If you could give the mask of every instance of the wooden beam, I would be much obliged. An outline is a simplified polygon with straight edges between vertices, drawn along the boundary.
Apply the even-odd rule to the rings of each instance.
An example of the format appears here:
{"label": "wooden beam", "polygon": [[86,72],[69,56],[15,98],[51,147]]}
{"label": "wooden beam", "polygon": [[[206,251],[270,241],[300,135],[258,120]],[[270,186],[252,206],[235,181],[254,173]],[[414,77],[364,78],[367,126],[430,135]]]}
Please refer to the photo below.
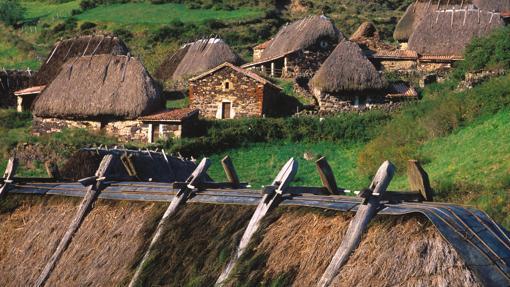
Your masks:
{"label": "wooden beam", "polygon": [[1,197],[7,194],[12,185],[15,174],[17,170],[18,165],[18,161],[15,157],[10,157],[8,161],[5,172],[4,172],[2,185],[0,187],[0,197]]}
{"label": "wooden beam", "polygon": [[354,250],[356,249],[360,242],[363,234],[372,218],[375,216],[379,209],[380,205],[380,199],[385,193],[387,188],[393,177],[395,170],[394,165],[388,161],[387,161],[382,164],[374,178],[368,190],[360,193],[365,199],[363,203],[359,207],[354,217],[350,223],[346,233],[342,239],[341,245],[336,252],[331,262],[322,276],[318,284],[321,287],[329,286],[339,272],[341,267],[345,264]]}
{"label": "wooden beam", "polygon": [[343,195],[344,193],[343,191],[339,191],[337,185],[335,177],[331,168],[325,157],[321,157],[320,159],[316,161],[316,167],[318,172],[320,176],[321,181],[324,187],[328,190],[330,194],[339,195]]}
{"label": "wooden beam", "polygon": [[111,166],[113,156],[111,155],[104,156],[96,173],[97,181],[87,187],[86,194],[80,205],[74,218],[53,254],[47,263],[35,284],[36,287],[44,286],[45,283],[61,257],[71,242],[72,238],[79,228],[92,206],[98,195],[104,187],[103,182]]}
{"label": "wooden beam", "polygon": [[298,168],[298,163],[292,157],[282,168],[270,186],[275,187],[265,190],[267,191],[263,196],[256,209],[241,239],[234,256],[229,262],[226,267],[222,272],[216,282],[215,286],[223,286],[230,275],[240,257],[243,255],[254,234],[256,233],[260,226],[261,221],[270,209],[275,207],[280,203],[282,194],[285,193],[290,183],[294,178]]}
{"label": "wooden beam", "polygon": [[149,260],[151,251],[160,239],[163,234],[167,222],[189,198],[196,186],[199,186],[201,181],[202,182],[207,170],[210,166],[210,161],[208,158],[204,158],[195,169],[188,179],[186,180],[187,186],[186,186],[179,190],[172,200],[159,222],[154,235],[147,250],[146,251],[133,276],[129,284],[130,287],[137,286],[139,285],[139,280],[146,262]]}
{"label": "wooden beam", "polygon": [[230,157],[228,155],[223,158],[221,162],[226,175],[228,180],[234,187],[239,186],[240,182],[239,178],[236,171],[232,161]]}
{"label": "wooden beam", "polygon": [[428,175],[419,162],[415,160],[408,160],[407,170],[408,180],[411,190],[414,191],[420,192],[422,196],[425,201],[433,201],[433,191],[431,187]]}
{"label": "wooden beam", "polygon": [[52,161],[46,161],[45,164],[45,168],[47,173],[49,177],[57,180],[61,179],[61,177],[57,163],[56,163]]}

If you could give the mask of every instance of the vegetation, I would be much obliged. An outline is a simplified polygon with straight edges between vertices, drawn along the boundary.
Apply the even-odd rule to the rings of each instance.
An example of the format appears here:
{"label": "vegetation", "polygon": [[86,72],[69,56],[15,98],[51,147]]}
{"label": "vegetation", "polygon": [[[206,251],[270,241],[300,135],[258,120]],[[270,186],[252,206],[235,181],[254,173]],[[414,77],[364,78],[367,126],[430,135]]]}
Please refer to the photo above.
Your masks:
{"label": "vegetation", "polygon": [[6,25],[10,25],[13,26],[19,22],[24,18],[25,9],[21,6],[19,2],[15,0],[0,0],[0,21],[4,22]]}

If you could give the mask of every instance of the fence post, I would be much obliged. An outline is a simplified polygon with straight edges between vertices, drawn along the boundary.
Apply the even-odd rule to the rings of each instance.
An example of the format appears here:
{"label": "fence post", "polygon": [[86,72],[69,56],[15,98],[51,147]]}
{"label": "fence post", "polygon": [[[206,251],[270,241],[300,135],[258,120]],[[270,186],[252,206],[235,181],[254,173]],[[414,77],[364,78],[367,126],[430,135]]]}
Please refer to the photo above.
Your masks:
{"label": "fence post", "polygon": [[419,162],[415,160],[408,160],[407,170],[408,180],[411,190],[420,192],[422,196],[425,201],[433,201],[433,191],[430,184],[429,177],[427,173],[423,168]]}
{"label": "fence post", "polygon": [[324,187],[328,190],[330,194],[338,195],[342,195],[344,194],[343,190],[338,190],[338,189],[335,177],[331,168],[325,157],[321,157],[320,159],[316,161],[316,167],[321,179],[321,181]]}
{"label": "fence post", "polygon": [[226,175],[228,180],[232,185],[233,189],[239,187],[240,183],[240,181],[232,161],[230,157],[228,155],[223,158],[221,162]]}

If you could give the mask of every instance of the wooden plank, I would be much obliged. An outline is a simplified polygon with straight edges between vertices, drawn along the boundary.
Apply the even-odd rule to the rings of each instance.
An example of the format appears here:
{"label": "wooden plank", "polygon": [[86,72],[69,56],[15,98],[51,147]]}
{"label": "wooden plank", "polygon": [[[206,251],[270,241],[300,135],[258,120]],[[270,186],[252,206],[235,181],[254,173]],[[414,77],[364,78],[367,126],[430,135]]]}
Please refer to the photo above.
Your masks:
{"label": "wooden plank", "polygon": [[186,181],[187,182],[187,186],[179,190],[172,200],[159,222],[154,235],[147,250],[146,251],[129,284],[130,287],[137,286],[144,267],[147,260],[149,260],[151,251],[160,239],[164,232],[164,229],[168,220],[178,211],[179,207],[187,201],[195,188],[204,178],[207,170],[210,166],[210,161],[208,158],[204,158]]}
{"label": "wooden plank", "polygon": [[112,160],[112,155],[106,155],[102,160],[96,174],[98,179],[95,183],[90,185],[87,189],[86,195],[80,205],[74,218],[53,254],[47,263],[35,284],[38,287],[43,286],[63,254],[71,242],[74,235],[81,225],[92,206],[98,195],[104,187],[102,183],[110,168]]}
{"label": "wooden plank", "polygon": [[320,159],[316,161],[316,167],[318,172],[320,176],[321,181],[324,187],[328,190],[330,194],[338,195],[342,195],[345,193],[341,190],[338,190],[338,189],[335,177],[331,168],[325,157],[321,157]]}
{"label": "wooden plank", "polygon": [[419,162],[415,160],[408,160],[407,170],[408,180],[412,191],[417,191],[421,193],[425,201],[433,201],[433,191],[431,187],[428,175]]}
{"label": "wooden plank", "polygon": [[222,159],[221,163],[227,177],[228,181],[232,184],[233,188],[237,188],[239,186],[240,182],[239,178],[236,171],[232,161],[230,157],[227,155]]}
{"label": "wooden plank", "polygon": [[241,239],[234,256],[229,262],[218,278],[215,285],[218,286],[223,286],[230,275],[240,257],[243,255],[247,247],[253,236],[259,228],[261,221],[270,209],[278,205],[281,201],[281,195],[283,194],[290,183],[294,178],[298,168],[298,163],[292,157],[280,171],[274,180],[271,185],[276,187],[273,192],[264,194],[257,207]]}
{"label": "wooden plank", "polygon": [[18,167],[18,161],[15,157],[10,157],[8,161],[3,177],[3,182],[1,186],[0,187],[0,197],[6,195],[8,191],[12,188],[13,179]]}
{"label": "wooden plank", "polygon": [[318,286],[329,286],[340,270],[341,267],[346,263],[352,252],[356,249],[360,242],[361,238],[367,227],[370,221],[376,214],[380,206],[380,198],[385,192],[394,175],[395,169],[394,165],[387,161],[386,160],[380,167],[371,184],[369,194],[363,193],[366,195],[365,200],[359,207],[354,217],[350,223],[346,233],[343,238],[340,246],[336,252],[331,262],[322,276],[319,282]]}
{"label": "wooden plank", "polygon": [[56,163],[52,161],[46,161],[45,164],[45,168],[47,173],[50,178],[57,180],[61,179],[61,177],[57,163]]}

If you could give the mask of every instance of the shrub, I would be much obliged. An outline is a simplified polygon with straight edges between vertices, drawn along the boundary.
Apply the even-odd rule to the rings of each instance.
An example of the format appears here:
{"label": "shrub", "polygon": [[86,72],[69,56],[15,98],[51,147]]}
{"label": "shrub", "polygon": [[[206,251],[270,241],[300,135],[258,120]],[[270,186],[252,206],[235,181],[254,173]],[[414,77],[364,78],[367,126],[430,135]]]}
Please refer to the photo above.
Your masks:
{"label": "shrub", "polygon": [[121,39],[125,41],[129,41],[133,39],[134,36],[133,35],[129,30],[121,28],[113,30],[113,34]]}
{"label": "shrub", "polygon": [[0,0],[0,21],[4,22],[7,25],[13,26],[18,23],[24,19],[25,8],[18,1],[14,0]]}
{"label": "shrub", "polygon": [[81,23],[80,30],[85,31],[83,30],[87,30],[95,28],[97,25],[95,23],[89,22],[84,22],[82,25]]}

